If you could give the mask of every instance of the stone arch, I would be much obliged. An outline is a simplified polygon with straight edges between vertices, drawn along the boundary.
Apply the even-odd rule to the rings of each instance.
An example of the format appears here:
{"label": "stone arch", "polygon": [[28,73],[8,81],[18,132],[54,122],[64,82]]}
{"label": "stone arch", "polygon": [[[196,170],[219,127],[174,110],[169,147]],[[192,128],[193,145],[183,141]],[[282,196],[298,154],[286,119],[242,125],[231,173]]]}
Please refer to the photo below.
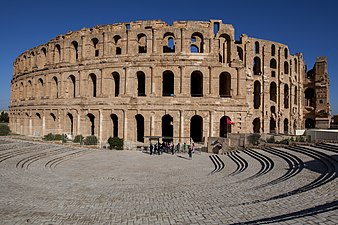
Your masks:
{"label": "stone arch", "polygon": [[287,108],[285,109],[289,108],[289,88],[288,84],[285,84],[284,87],[284,108]]}
{"label": "stone arch", "polygon": [[146,82],[145,79],[145,73],[142,71],[138,71],[136,75],[137,75],[137,95],[140,96],[146,96],[145,89]]}
{"label": "stone arch", "polygon": [[27,98],[31,98],[33,95],[33,88],[32,81],[30,80],[27,81],[26,90],[26,94]]}
{"label": "stone arch", "polygon": [[56,44],[54,48],[54,63],[60,63],[61,61],[61,46],[58,44]]}
{"label": "stone arch", "polygon": [[89,127],[89,135],[95,135],[95,117],[92,113],[88,113],[87,116],[87,130]]}
{"label": "stone arch", "polygon": [[94,57],[99,57],[100,53],[98,46],[99,41],[98,38],[92,38],[91,41],[92,46],[92,50]]}
{"label": "stone arch", "polygon": [[254,75],[261,75],[262,71],[261,73],[261,59],[259,57],[255,57],[253,63],[253,71]]}
{"label": "stone arch", "polygon": [[167,70],[163,72],[162,77],[162,96],[173,96],[174,94],[174,73],[171,71],[169,70]]}
{"label": "stone arch", "polygon": [[219,136],[222,137],[227,137],[227,134],[230,133],[231,133],[231,121],[230,117],[226,116],[222,116],[220,119],[220,123]]}
{"label": "stone arch", "polygon": [[145,34],[141,33],[137,35],[138,45],[138,53],[147,53],[147,36]]}
{"label": "stone arch", "polygon": [[286,60],[284,63],[284,74],[289,74],[289,64]]}
{"label": "stone arch", "polygon": [[78,61],[79,55],[78,46],[79,46],[77,41],[73,41],[71,42],[70,57],[70,62],[72,63],[76,63]]}
{"label": "stone arch", "polygon": [[116,34],[113,38],[114,47],[113,51],[115,52],[115,55],[121,55],[122,53],[121,38],[121,36],[117,35]]}
{"label": "stone arch", "polygon": [[67,79],[67,97],[71,98],[75,98],[76,96],[76,79],[74,75],[69,75]]}
{"label": "stone arch", "polygon": [[116,114],[112,114],[110,115],[112,126],[112,137],[118,137],[119,126],[118,125],[118,116]]}
{"label": "stone arch", "polygon": [[201,71],[193,71],[191,75],[191,79],[190,88],[191,97],[202,97],[203,95],[203,75]]}
{"label": "stone arch", "polygon": [[191,36],[191,43],[190,45],[191,53],[203,53],[204,51],[204,40],[203,35],[199,32],[194,32]]}
{"label": "stone arch", "polygon": [[39,52],[38,61],[38,67],[39,69],[44,68],[47,60],[47,51],[45,47],[42,47]]}
{"label": "stone arch", "polygon": [[298,68],[297,64],[297,60],[295,57],[294,62],[294,72],[297,73]]}
{"label": "stone arch", "polygon": [[120,90],[120,77],[119,73],[115,71],[115,72],[112,73],[112,75],[114,82],[114,95],[115,97],[119,96]]}
{"label": "stone arch", "polygon": [[231,59],[231,39],[229,35],[225,34],[221,34],[219,37],[219,50],[220,62],[225,63],[230,63]]}
{"label": "stone arch", "polygon": [[58,78],[55,76],[54,75],[51,81],[50,92],[51,98],[59,98],[59,93],[58,82]]}
{"label": "stone arch", "polygon": [[88,81],[89,86],[88,84],[89,89],[89,93],[91,93],[91,97],[97,97],[97,78],[95,74],[94,73],[90,73],[92,74],[89,74],[89,83]]}
{"label": "stone arch", "polygon": [[270,100],[276,103],[277,101],[277,86],[275,82],[271,82],[270,85]]}
{"label": "stone arch", "polygon": [[202,117],[198,115],[195,115],[191,118],[190,123],[190,138],[191,138],[193,142],[202,142],[203,140],[203,119]]}
{"label": "stone arch", "polygon": [[56,117],[54,113],[50,113],[46,118],[46,133],[56,133],[57,127],[57,122]]}
{"label": "stone arch", "polygon": [[252,126],[253,124],[253,132],[256,133],[260,133],[261,124],[260,119],[261,118],[255,118],[253,121]]}
{"label": "stone arch", "polygon": [[162,123],[162,140],[168,142],[172,142],[173,140],[174,129],[173,128],[173,117],[171,115],[167,114],[161,117],[163,118],[161,119]]}
{"label": "stone arch", "polygon": [[219,96],[222,97],[231,97],[231,77],[230,73],[226,72],[222,72],[219,76]]}
{"label": "stone arch", "polygon": [[307,88],[305,91],[305,106],[315,107],[315,89],[311,88]]}
{"label": "stone arch", "polygon": [[44,82],[42,78],[39,78],[37,82],[37,96],[41,98],[42,97],[44,96]]}
{"label": "stone arch", "polygon": [[276,48],[274,44],[272,44],[271,47],[271,56],[275,56],[276,50]]}
{"label": "stone arch", "polygon": [[255,44],[255,49],[254,53],[257,54],[261,53],[260,52],[260,45],[258,41],[256,41]]}
{"label": "stone arch", "polygon": [[33,136],[41,136],[43,135],[42,130],[42,118],[41,114],[37,112],[34,116],[33,119],[32,124],[33,122],[32,128],[33,126]]}
{"label": "stone arch", "polygon": [[277,67],[277,63],[275,59],[271,59],[270,62],[270,68],[272,69],[276,69]]}
{"label": "stone arch", "polygon": [[284,50],[284,56],[286,60],[288,57],[288,49],[286,47]]}
{"label": "stone arch", "polygon": [[244,59],[243,55],[244,55],[242,47],[238,46],[237,47],[237,52],[239,59],[239,60],[243,61],[243,57]]}
{"label": "stone arch", "polygon": [[67,113],[66,116],[65,124],[65,128],[64,131],[68,134],[69,134],[73,135],[74,133],[74,118],[72,114],[71,113]]}
{"label": "stone arch", "polygon": [[255,81],[254,84],[254,94],[253,92],[254,98],[254,109],[259,109],[259,108],[261,104],[261,83],[259,81]]}
{"label": "stone arch", "polygon": [[23,82],[20,82],[19,89],[19,96],[20,94],[19,98],[25,98],[25,90]]}
{"label": "stone arch", "polygon": [[162,45],[163,49],[163,53],[174,53],[175,51],[175,38],[174,34],[170,32],[166,32],[163,37]]}
{"label": "stone arch", "polygon": [[137,114],[135,117],[136,123],[136,141],[140,142],[144,142],[144,118],[141,114]]}

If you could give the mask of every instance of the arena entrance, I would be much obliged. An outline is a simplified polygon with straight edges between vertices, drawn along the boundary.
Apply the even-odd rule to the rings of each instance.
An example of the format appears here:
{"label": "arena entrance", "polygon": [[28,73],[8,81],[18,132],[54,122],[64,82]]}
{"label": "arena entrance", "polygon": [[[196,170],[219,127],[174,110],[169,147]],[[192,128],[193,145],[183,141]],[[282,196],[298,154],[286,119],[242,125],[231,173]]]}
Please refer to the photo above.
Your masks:
{"label": "arena entrance", "polygon": [[173,140],[173,117],[168,114],[162,117],[162,140],[165,142],[172,142]]}

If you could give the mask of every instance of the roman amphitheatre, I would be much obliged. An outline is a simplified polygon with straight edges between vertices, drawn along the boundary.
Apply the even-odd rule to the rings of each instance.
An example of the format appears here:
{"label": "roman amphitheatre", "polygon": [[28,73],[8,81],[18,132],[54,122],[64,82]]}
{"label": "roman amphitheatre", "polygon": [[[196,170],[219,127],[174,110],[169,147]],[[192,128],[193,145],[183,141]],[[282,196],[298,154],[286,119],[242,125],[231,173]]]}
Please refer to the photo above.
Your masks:
{"label": "roman amphitheatre", "polygon": [[104,144],[110,136],[123,138],[127,149],[150,140],[144,137],[162,137],[167,141],[206,144],[209,137],[226,137],[230,134],[265,133],[280,134],[295,134],[297,130],[308,128],[328,128],[330,119],[329,91],[329,80],[327,72],[327,61],[325,57],[318,57],[313,69],[307,69],[301,53],[291,54],[289,47],[285,44],[272,41],[253,38],[244,34],[236,41],[234,27],[219,20],[201,21],[177,21],[170,25],[160,20],[149,20],[99,26],[66,33],[58,36],[46,43],[25,51],[15,60],[13,78],[11,84],[10,117],[10,128],[15,133],[28,136],[41,137],[49,133],[64,134],[73,137],[80,134],[84,136],[94,135]]}

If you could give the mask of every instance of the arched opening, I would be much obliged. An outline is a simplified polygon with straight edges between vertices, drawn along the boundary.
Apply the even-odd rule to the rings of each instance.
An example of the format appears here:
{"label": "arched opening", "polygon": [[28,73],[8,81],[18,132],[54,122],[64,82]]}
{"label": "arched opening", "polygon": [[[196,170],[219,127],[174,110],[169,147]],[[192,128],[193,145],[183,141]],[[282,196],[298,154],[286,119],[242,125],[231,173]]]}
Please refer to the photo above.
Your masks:
{"label": "arched opening", "polygon": [[254,75],[261,75],[261,59],[259,57],[255,57],[254,59],[253,66],[253,71]]}
{"label": "arched opening", "polygon": [[223,116],[222,118],[221,116],[220,123],[219,136],[222,137],[226,137],[227,139],[227,134],[230,133],[231,133],[231,122],[230,117],[226,116]]}
{"label": "arched opening", "polygon": [[162,96],[173,96],[174,94],[174,75],[172,71],[164,71],[162,77]]}
{"label": "arched opening", "polygon": [[241,61],[243,61],[243,49],[241,47],[237,46],[237,50],[238,56]]}
{"label": "arched opening", "polygon": [[277,63],[275,59],[271,59],[270,62],[270,68],[272,69],[276,69],[277,67]]}
{"label": "arched opening", "polygon": [[174,53],[175,51],[175,43],[174,38],[175,38],[173,33],[168,32],[164,34],[163,41],[163,53]]}
{"label": "arched opening", "polygon": [[89,76],[89,89],[92,94],[92,97],[96,97],[97,95],[97,79],[95,74],[91,73]]}
{"label": "arched opening", "polygon": [[138,114],[135,117],[136,121],[136,125],[137,137],[137,141],[140,142],[144,142],[144,117],[142,115]]}
{"label": "arched opening", "polygon": [[220,62],[225,63],[229,63],[231,60],[231,43],[231,39],[229,35],[225,34],[221,34],[219,37],[219,50],[220,58],[223,60]]}
{"label": "arched opening", "polygon": [[115,72],[113,72],[112,75],[113,75],[114,85],[114,94],[116,97],[119,96],[120,82],[120,77],[119,73]]}
{"label": "arched opening", "polygon": [[261,103],[261,85],[259,81],[255,81],[254,84],[254,109],[258,109],[260,107]]}
{"label": "arched opening", "polygon": [[276,133],[276,121],[272,116],[270,119],[270,133]]}
{"label": "arched opening", "polygon": [[41,136],[42,134],[42,119],[40,114],[38,113],[36,113],[34,118],[33,119],[33,136]]}
{"label": "arched opening", "polygon": [[305,91],[305,106],[315,107],[315,90],[312,88],[307,88]]}
{"label": "arched opening", "polygon": [[315,121],[313,119],[309,118],[308,117],[305,121],[305,128],[309,128],[307,129],[311,128],[315,128]]}
{"label": "arched opening", "polygon": [[95,135],[95,116],[93,114],[89,113],[88,112],[87,117],[89,121],[89,127],[90,129],[89,132],[90,130],[89,134],[91,135]]}
{"label": "arched opening", "polygon": [[39,61],[38,65],[39,63],[39,68],[44,68],[44,67],[46,63],[47,51],[45,47],[41,48],[39,55]]}
{"label": "arched opening", "polygon": [[38,94],[37,92],[38,96],[39,97],[43,97],[44,95],[44,83],[42,78],[39,78],[38,81]]}
{"label": "arched opening", "polygon": [[220,97],[231,97],[231,92],[230,94],[231,88],[231,75],[227,72],[222,72],[219,77],[219,93]]}
{"label": "arched opening", "polygon": [[199,71],[193,71],[191,75],[191,97],[202,97],[203,95],[203,74]]}
{"label": "arched opening", "polygon": [[273,43],[271,46],[271,56],[275,56],[275,51],[276,53],[275,49],[275,45]]}
{"label": "arched opening", "polygon": [[166,142],[172,142],[173,140],[173,117],[167,114],[162,117],[162,140]]}
{"label": "arched opening", "polygon": [[54,63],[60,63],[61,61],[61,46],[58,44],[55,45],[54,54]]}
{"label": "arched opening", "polygon": [[70,97],[75,98],[76,84],[75,76],[74,75],[70,75],[68,78],[67,85],[68,97]]}
{"label": "arched opening", "polygon": [[55,133],[57,127],[56,120],[56,116],[52,113],[50,113],[50,115],[48,119],[47,118],[46,126],[46,130],[47,132],[45,133]]}
{"label": "arched opening", "polygon": [[286,48],[284,50],[284,54],[286,60],[288,57],[288,49]]}
{"label": "arched opening", "polygon": [[194,115],[191,119],[190,124],[190,136],[194,142],[202,142],[203,140],[203,121],[202,117],[198,115]]}
{"label": "arched opening", "polygon": [[138,53],[147,53],[147,38],[145,34],[139,34],[137,35],[138,39]]}
{"label": "arched opening", "polygon": [[138,91],[138,96],[146,96],[145,89],[145,76],[144,72],[140,71],[137,72]]}
{"label": "arched opening", "polygon": [[77,62],[78,60],[78,43],[76,41],[72,41],[72,46],[73,48],[71,52],[71,56],[70,59],[71,57],[71,62]]}
{"label": "arched opening", "polygon": [[285,118],[284,121],[284,134],[288,134],[289,132],[289,122],[287,118]]}
{"label": "arched opening", "polygon": [[197,32],[196,32],[192,34],[191,39],[191,53],[202,53],[204,52],[203,48],[204,50],[204,42],[203,35],[201,33]]}
{"label": "arched opening", "polygon": [[289,74],[289,64],[286,60],[284,63],[284,74]]}
{"label": "arched opening", "polygon": [[67,117],[66,122],[66,129],[65,129],[68,134],[69,132],[72,136],[74,132],[73,116],[73,115],[69,113],[68,113],[66,117]]}
{"label": "arched opening", "polygon": [[122,38],[118,35],[115,35],[113,38],[115,46],[115,54],[117,55],[121,55],[122,53],[122,49],[120,45],[121,39]]}
{"label": "arched opening", "polygon": [[31,80],[28,80],[26,93],[27,98],[31,98],[32,96],[33,88]]}
{"label": "arched opening", "polygon": [[111,116],[112,128],[112,137],[118,137],[118,118],[116,114],[111,114],[110,118]]}
{"label": "arched opening", "polygon": [[258,118],[256,118],[254,119],[252,125],[253,123],[253,132],[256,133],[260,133],[260,119]]}
{"label": "arched opening", "polygon": [[297,63],[297,59],[294,59],[294,72],[297,73],[297,68],[298,70]]}
{"label": "arched opening", "polygon": [[58,81],[57,77],[54,76],[52,79],[51,92],[51,97],[53,98],[57,98],[59,97],[58,86]]}
{"label": "arched opening", "polygon": [[277,100],[277,86],[275,82],[271,82],[270,85],[270,100],[274,102],[278,101]]}
{"label": "arched opening", "polygon": [[289,88],[287,84],[285,84],[284,87],[284,108],[289,108]]}
{"label": "arched opening", "polygon": [[97,38],[93,38],[91,39],[92,41],[94,52],[94,56],[97,57],[99,56],[99,49],[97,49],[98,45],[97,47],[99,40]]}
{"label": "arched opening", "polygon": [[255,44],[255,54],[259,54],[260,50],[259,52],[260,47],[259,46],[259,42],[256,41]]}

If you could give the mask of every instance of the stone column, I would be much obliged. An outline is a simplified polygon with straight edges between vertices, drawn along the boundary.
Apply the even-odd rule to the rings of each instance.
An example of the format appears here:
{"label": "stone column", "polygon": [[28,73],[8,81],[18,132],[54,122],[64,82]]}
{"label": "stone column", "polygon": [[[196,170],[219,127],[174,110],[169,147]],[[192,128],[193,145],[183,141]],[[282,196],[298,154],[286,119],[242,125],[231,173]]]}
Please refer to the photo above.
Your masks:
{"label": "stone column", "polygon": [[123,139],[126,140],[127,140],[127,132],[128,128],[127,130],[128,127],[127,114],[125,110],[123,110],[123,121],[124,119],[123,123],[124,121],[123,130]]}
{"label": "stone column", "polygon": [[45,121],[46,123],[45,119],[45,115],[43,115],[42,118],[42,135],[40,136],[44,136],[45,134],[45,130],[46,126]]}
{"label": "stone column", "polygon": [[99,142],[99,147],[101,148],[103,143],[102,142],[102,131],[103,127],[102,126],[103,122],[102,109],[99,109],[99,132],[98,136]]}
{"label": "stone column", "polygon": [[182,143],[183,139],[182,139],[184,136],[184,121],[183,110],[181,110],[179,111],[180,123],[180,129],[179,142]]}
{"label": "stone column", "polygon": [[154,67],[152,66],[150,66],[151,76],[151,89],[150,93],[151,95],[155,95],[154,90],[154,80],[155,82],[154,77]]}
{"label": "stone column", "polygon": [[214,121],[214,112],[210,111],[209,112],[210,123],[209,126],[209,137],[214,137],[214,126],[213,121],[214,123],[213,119]]}
{"label": "stone column", "polygon": [[29,117],[29,136],[32,136],[32,129],[33,131],[32,123],[32,119],[33,118]]}

